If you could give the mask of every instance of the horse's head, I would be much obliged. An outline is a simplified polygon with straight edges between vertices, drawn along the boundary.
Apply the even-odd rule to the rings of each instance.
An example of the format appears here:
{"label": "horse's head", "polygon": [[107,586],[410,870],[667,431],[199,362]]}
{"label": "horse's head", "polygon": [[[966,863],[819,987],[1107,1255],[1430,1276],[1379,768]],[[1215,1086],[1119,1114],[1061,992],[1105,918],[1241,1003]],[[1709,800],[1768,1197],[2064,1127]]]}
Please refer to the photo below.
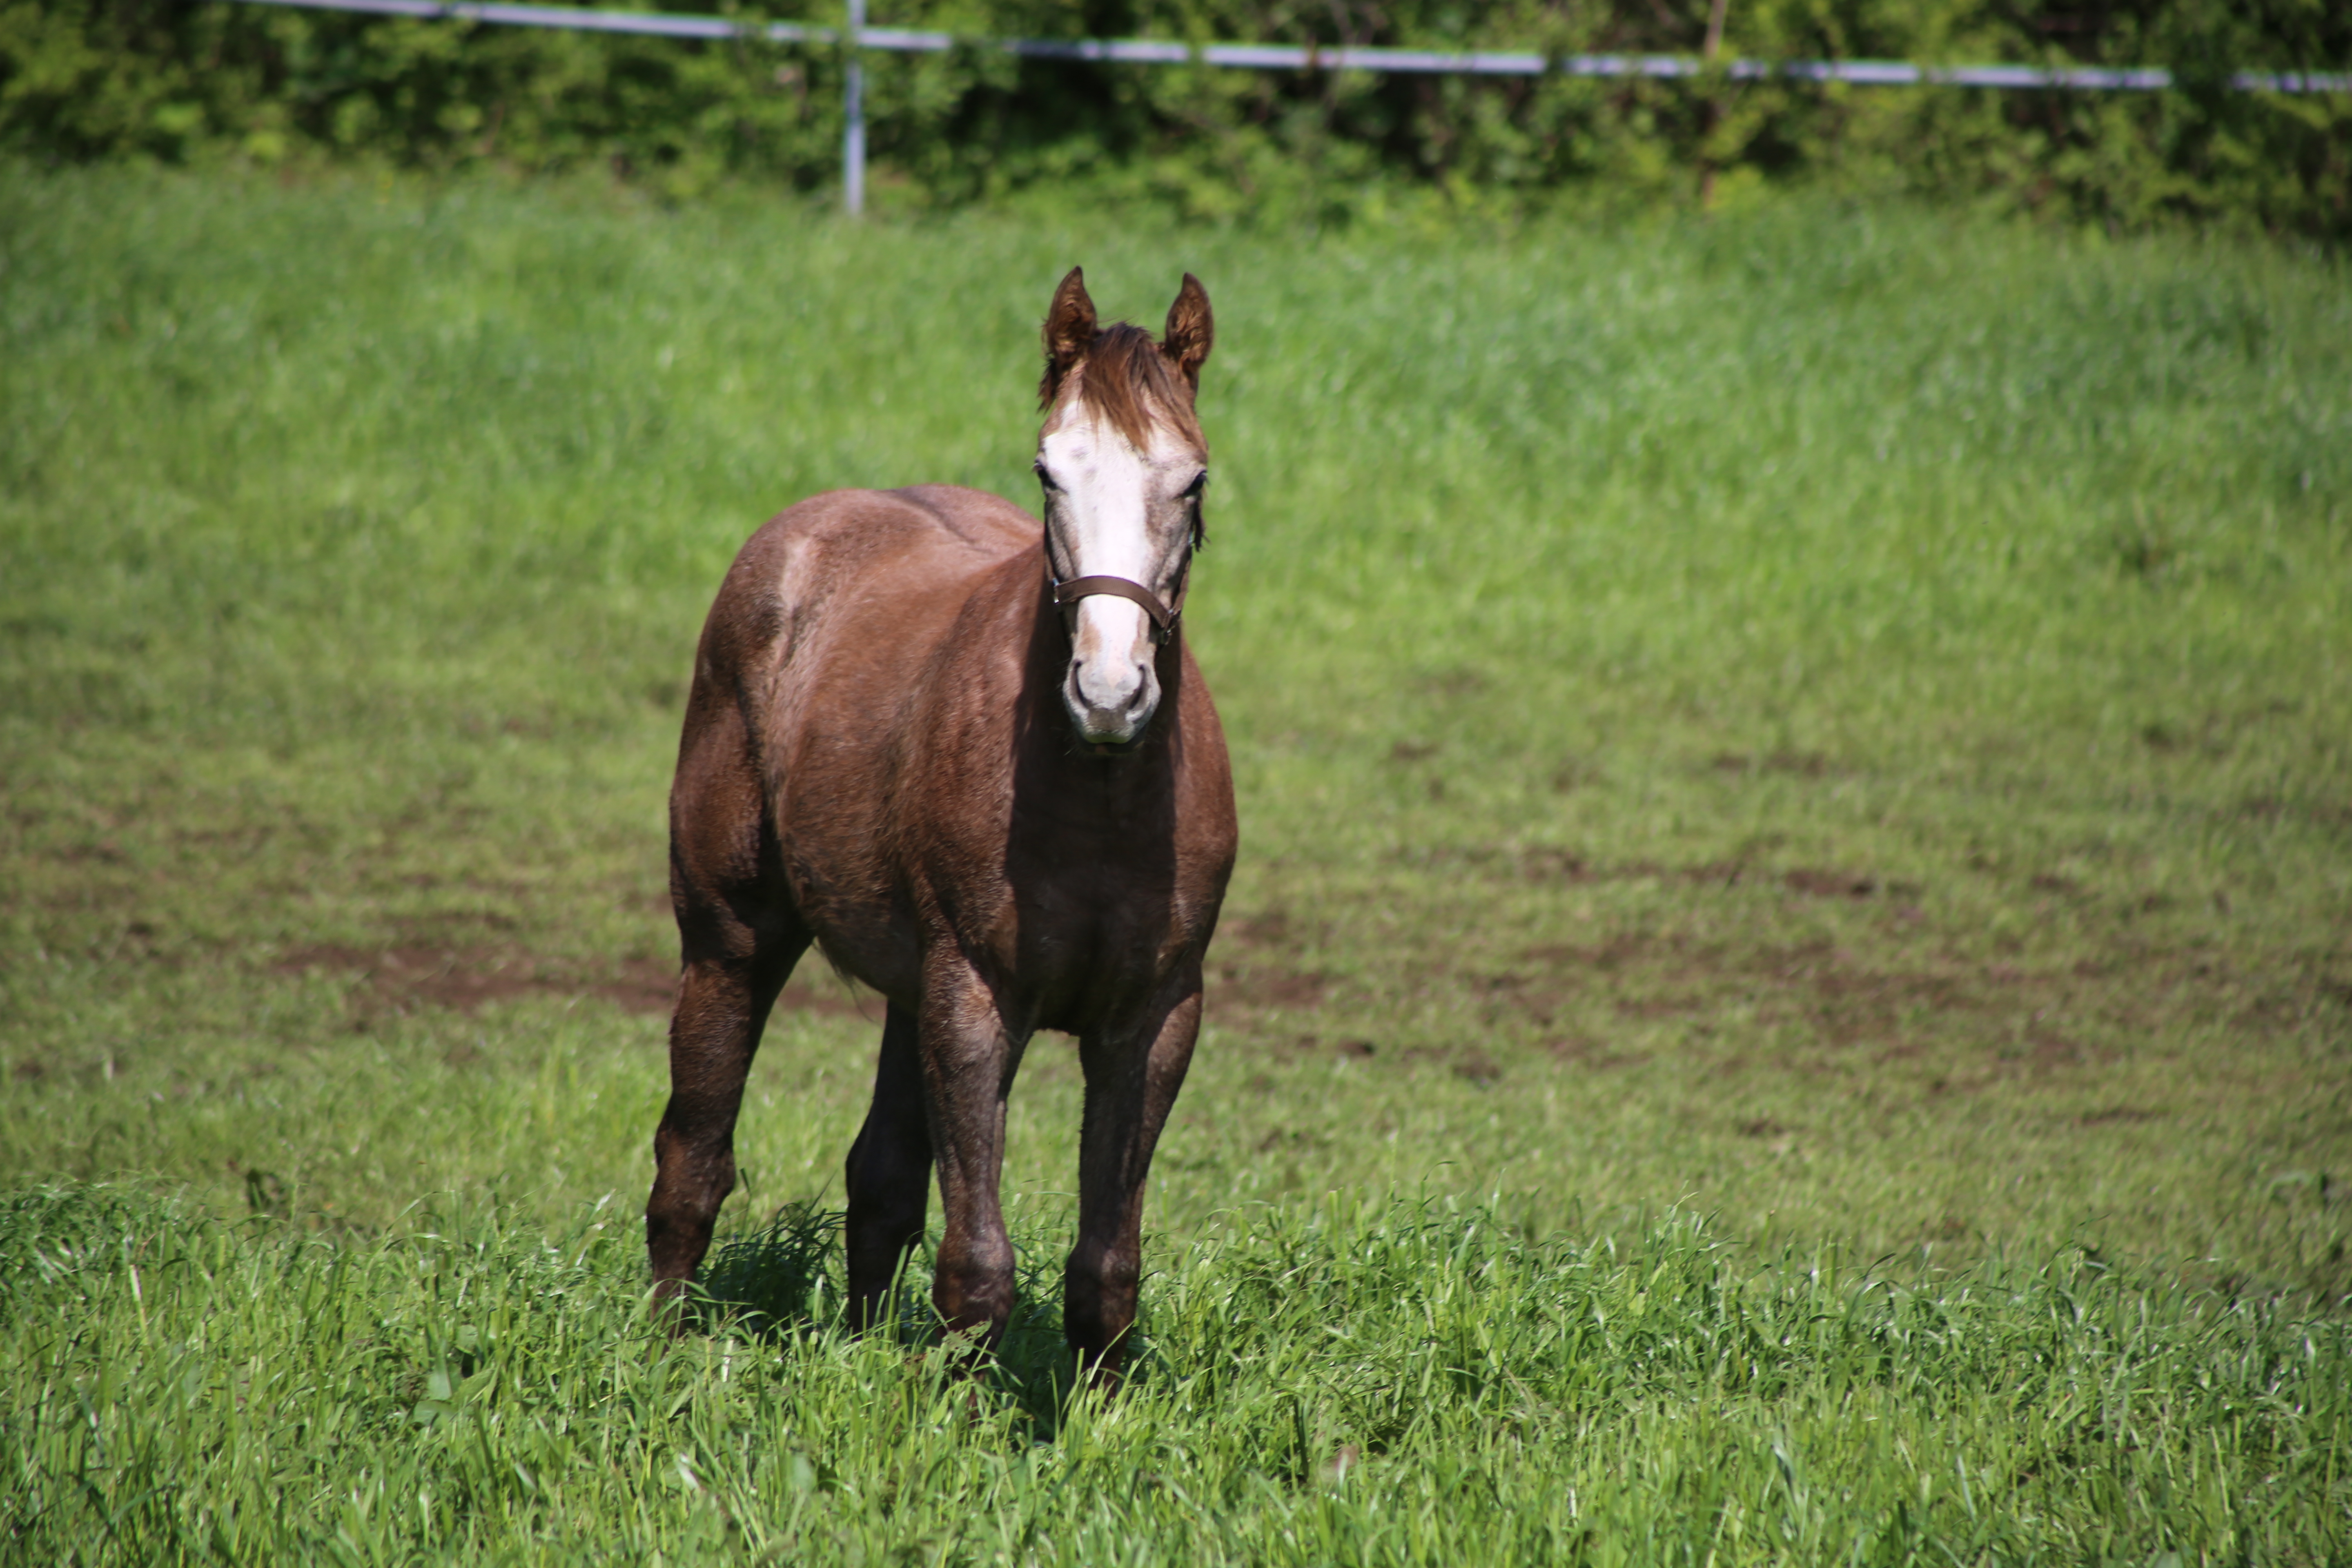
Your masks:
{"label": "horse's head", "polygon": [[1160,700],[1153,650],[1175,633],[1192,552],[1200,542],[1207,450],[1193,410],[1200,370],[1213,345],[1212,314],[1205,290],[1189,272],[1169,312],[1161,342],[1124,322],[1100,329],[1079,268],[1073,268],[1056,289],[1044,329],[1045,367],[1039,397],[1046,412],[1034,466],[1043,486],[1046,558],[1055,602],[1065,606],[1073,647],[1061,694],[1080,737],[1096,745],[1123,745],[1141,735]]}

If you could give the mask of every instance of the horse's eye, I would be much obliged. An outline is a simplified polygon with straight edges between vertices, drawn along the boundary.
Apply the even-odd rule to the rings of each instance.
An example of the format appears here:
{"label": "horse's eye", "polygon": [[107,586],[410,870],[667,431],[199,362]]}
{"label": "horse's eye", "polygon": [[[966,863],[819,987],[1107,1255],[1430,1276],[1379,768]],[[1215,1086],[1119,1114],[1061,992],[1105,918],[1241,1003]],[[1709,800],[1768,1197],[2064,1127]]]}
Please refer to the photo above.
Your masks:
{"label": "horse's eye", "polygon": [[1039,459],[1033,463],[1033,470],[1046,491],[1058,491],[1060,488],[1043,461]]}
{"label": "horse's eye", "polygon": [[1198,474],[1182,493],[1184,499],[1197,500],[1202,496],[1208,484],[1209,476],[1207,470],[1203,469]]}

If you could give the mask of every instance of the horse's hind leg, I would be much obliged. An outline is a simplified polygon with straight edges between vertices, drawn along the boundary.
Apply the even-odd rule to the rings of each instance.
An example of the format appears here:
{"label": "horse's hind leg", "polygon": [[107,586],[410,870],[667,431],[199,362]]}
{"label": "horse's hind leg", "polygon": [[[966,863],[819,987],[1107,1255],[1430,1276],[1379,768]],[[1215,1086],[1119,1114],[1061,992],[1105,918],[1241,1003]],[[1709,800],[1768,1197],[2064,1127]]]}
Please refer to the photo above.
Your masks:
{"label": "horse's hind leg", "polygon": [[1090,1032],[1081,1037],[1081,1061],[1086,1081],[1081,1148],[1079,1234],[1066,1268],[1064,1331],[1071,1347],[1099,1383],[1115,1384],[1136,1311],[1141,1258],[1141,1225],[1145,1185],[1156,1143],[1189,1067],[1200,1023],[1202,994],[1197,969],[1175,997],[1130,1031]]}
{"label": "horse's hind leg", "polygon": [[861,1330],[881,1320],[886,1299],[905,1258],[920,1241],[924,1227],[933,1159],[928,1120],[916,1016],[894,1005],[887,1009],[870,1111],[847,1157],[845,1236],[852,1322]]}
{"label": "horse's hind leg", "polygon": [[772,1003],[812,937],[776,873],[759,781],[740,717],[731,707],[709,704],[698,681],[671,802],[672,896],[680,933],[683,970],[670,1035],[671,1094],[656,1135],[656,1178],[646,1208],[648,1256],[658,1298],[667,1301],[681,1294],[708,1250],[720,1205],[736,1182],[732,1139],[744,1085]]}
{"label": "horse's hind leg", "polygon": [[755,943],[750,952],[688,956],[670,1037],[671,1094],[656,1134],[656,1178],[646,1210],[648,1255],[657,1294],[664,1301],[682,1294],[710,1245],[719,1209],[737,1181],[732,1138],[746,1079],[773,1001],[809,939],[797,931],[798,939]]}

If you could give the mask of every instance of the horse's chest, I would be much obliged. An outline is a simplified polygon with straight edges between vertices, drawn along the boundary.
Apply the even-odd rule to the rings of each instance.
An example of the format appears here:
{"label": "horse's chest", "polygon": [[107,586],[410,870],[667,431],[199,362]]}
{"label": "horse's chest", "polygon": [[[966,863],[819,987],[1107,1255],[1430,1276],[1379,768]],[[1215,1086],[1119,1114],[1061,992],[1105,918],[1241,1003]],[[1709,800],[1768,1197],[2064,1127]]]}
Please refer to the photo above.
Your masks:
{"label": "horse's chest", "polygon": [[961,930],[958,936],[983,947],[1028,984],[1052,993],[1107,986],[1117,990],[1152,983],[1206,936],[1205,917],[1213,908],[1214,889],[1192,887],[1183,845],[1171,822],[1092,821],[1074,813],[1014,821],[1003,844],[1003,879],[999,900],[984,914],[984,929]]}

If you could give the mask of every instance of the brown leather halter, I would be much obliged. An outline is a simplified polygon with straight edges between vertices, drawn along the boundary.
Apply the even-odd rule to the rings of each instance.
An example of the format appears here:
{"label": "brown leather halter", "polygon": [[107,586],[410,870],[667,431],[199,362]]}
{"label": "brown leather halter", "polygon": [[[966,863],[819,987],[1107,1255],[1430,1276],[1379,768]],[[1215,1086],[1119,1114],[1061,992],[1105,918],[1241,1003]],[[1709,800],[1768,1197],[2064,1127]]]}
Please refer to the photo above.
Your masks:
{"label": "brown leather halter", "polygon": [[1050,551],[1047,559],[1047,580],[1055,605],[1068,609],[1087,596],[1103,595],[1125,598],[1143,608],[1152,626],[1149,639],[1156,646],[1164,646],[1172,636],[1181,616],[1189,587],[1190,571],[1193,558],[1205,545],[1205,529],[1196,499],[1192,531],[1188,539],[1172,604],[1165,604],[1149,587],[1128,579],[1108,575],[1088,575],[1066,580],[1054,577]]}
{"label": "brown leather halter", "polygon": [[1149,637],[1155,646],[1164,645],[1172,634],[1180,617],[1189,585],[1191,553],[1188,550],[1172,605],[1165,604],[1145,585],[1124,578],[1108,575],[1090,575],[1066,580],[1049,579],[1054,601],[1058,606],[1073,607],[1084,597],[1099,595],[1122,597],[1142,607],[1153,625]]}

